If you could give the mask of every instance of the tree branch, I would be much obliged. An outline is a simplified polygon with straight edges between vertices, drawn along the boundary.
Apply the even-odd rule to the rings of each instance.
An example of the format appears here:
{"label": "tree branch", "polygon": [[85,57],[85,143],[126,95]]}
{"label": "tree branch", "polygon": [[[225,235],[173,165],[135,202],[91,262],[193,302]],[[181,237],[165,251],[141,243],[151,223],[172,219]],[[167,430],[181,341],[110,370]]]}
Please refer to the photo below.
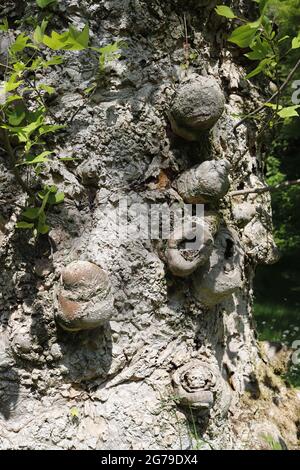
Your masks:
{"label": "tree branch", "polygon": [[51,110],[46,104],[42,95],[38,89],[34,84],[32,84],[30,80],[26,78],[24,78],[25,81],[32,90],[33,91],[35,92],[40,100],[42,105],[45,107],[46,113],[48,113],[56,123],[60,123],[60,121],[54,114]]}
{"label": "tree branch", "polygon": [[272,102],[273,100],[277,98],[286,87],[289,83],[293,77],[300,65],[300,59],[299,59],[289,74],[286,80],[285,81],[275,93],[262,105],[261,106],[250,113],[242,119],[235,125],[233,130],[235,132],[237,128],[241,125],[248,119],[258,113],[259,113],[265,109],[265,104]]}
{"label": "tree branch", "polygon": [[183,48],[184,50],[185,64],[188,68],[189,64],[189,49],[190,45],[189,44],[189,39],[188,35],[187,20],[186,15],[184,12],[184,32],[185,38]]}
{"label": "tree branch", "polygon": [[300,179],[296,179],[298,180],[286,181],[273,186],[269,186],[253,188],[244,190],[240,190],[229,192],[228,195],[233,197],[236,196],[254,194],[260,194],[268,192],[273,192],[277,190],[292,186],[292,185],[296,185],[300,184]]}
{"label": "tree branch", "polygon": [[90,94],[83,98],[83,102],[77,107],[71,116],[70,120],[68,122],[69,125],[71,125],[74,119],[77,115],[91,99],[94,95],[97,90],[97,84]]}

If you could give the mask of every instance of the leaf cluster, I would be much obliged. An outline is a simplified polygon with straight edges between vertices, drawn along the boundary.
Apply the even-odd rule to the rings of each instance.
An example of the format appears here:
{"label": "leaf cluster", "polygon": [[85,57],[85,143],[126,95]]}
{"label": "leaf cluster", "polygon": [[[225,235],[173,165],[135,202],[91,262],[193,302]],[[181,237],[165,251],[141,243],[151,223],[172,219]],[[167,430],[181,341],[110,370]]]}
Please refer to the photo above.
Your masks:
{"label": "leaf cluster", "polygon": [[[107,63],[120,57],[120,49],[124,44],[119,41],[102,47],[91,47],[90,42],[90,32],[87,23],[81,31],[71,24],[64,32],[48,31],[48,21],[45,17],[41,23],[35,26],[31,34],[23,33],[17,34],[8,51],[8,59],[6,64],[1,64],[4,68],[4,80],[0,84],[0,135],[9,160],[10,165],[16,177],[17,181],[28,194],[27,206],[22,213],[21,219],[16,226],[21,229],[32,229],[36,235],[47,233],[50,228],[46,220],[47,212],[54,206],[63,202],[65,195],[54,186],[40,188],[39,175],[48,168],[54,158],[66,160],[58,156],[54,149],[49,148],[47,140],[48,135],[61,132],[66,126],[58,122],[55,116],[47,105],[47,97],[55,93],[55,88],[50,84],[37,78],[45,75],[46,70],[63,64],[64,58],[64,51],[89,51],[98,55],[98,73],[105,74]],[[42,10],[53,7],[58,3],[54,0],[36,0],[37,6]],[[8,19],[4,19],[0,25],[0,30],[11,35],[15,33],[9,27]],[[98,85],[96,80],[92,85],[91,89],[95,89]],[[39,188],[35,192],[34,187]]]}
{"label": "leaf cluster", "polygon": [[[216,13],[239,24],[232,32],[228,38],[229,42],[244,50],[244,56],[250,60],[256,62],[255,67],[246,75],[245,79],[250,79],[262,73],[280,90],[282,66],[289,57],[293,55],[294,51],[300,48],[300,30],[296,35],[292,36],[285,34],[285,29],[280,27],[282,23],[278,15],[274,15],[274,0],[252,0],[258,4],[259,16],[256,21],[249,21],[238,16],[230,7],[223,5],[218,5],[215,9]],[[266,106],[272,109],[278,120],[282,119],[286,119],[299,116],[298,110],[299,106],[287,106],[279,101],[280,96],[278,96],[275,103],[266,103]]]}

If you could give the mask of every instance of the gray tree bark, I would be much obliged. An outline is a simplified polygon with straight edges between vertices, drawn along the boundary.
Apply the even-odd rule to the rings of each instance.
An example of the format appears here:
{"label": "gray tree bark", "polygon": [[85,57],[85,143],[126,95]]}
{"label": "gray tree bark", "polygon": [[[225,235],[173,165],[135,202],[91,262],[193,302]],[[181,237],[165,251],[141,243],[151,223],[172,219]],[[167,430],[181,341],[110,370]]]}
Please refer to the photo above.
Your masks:
{"label": "gray tree bark", "polygon": [[[246,81],[242,58],[233,47],[229,51],[224,36],[229,24],[214,13],[215,1],[137,0],[62,0],[53,28],[60,31],[69,22],[81,27],[89,22],[93,46],[105,45],[119,39],[128,43],[121,57],[107,66],[105,83],[101,83],[90,101],[86,101],[83,93],[97,66],[85,52],[66,54],[66,63],[43,78],[58,90],[50,110],[64,122],[69,121],[76,108],[82,106],[71,123],[55,143],[61,154],[76,157],[74,162],[55,162],[41,176],[45,183],[54,183],[66,193],[66,203],[50,215],[52,229],[49,235],[35,240],[14,229],[19,207],[26,198],[7,168],[5,152],[1,150],[0,169],[1,208],[0,243],[1,268],[0,279],[0,445],[2,449],[181,449],[202,448],[231,449],[264,447],[263,433],[282,439],[290,446],[296,446],[297,423],[294,408],[288,404],[291,393],[275,375],[270,364],[258,347],[252,313],[253,292],[252,283],[256,264],[275,261],[277,253],[272,234],[270,194],[228,195],[228,191],[264,186],[264,162],[255,124],[246,121],[234,135],[233,128],[241,115],[260,102],[260,90]],[[205,204],[206,242],[200,253],[180,253],[180,243],[133,240],[118,236],[118,228],[110,221],[120,202],[126,198],[134,221],[134,204],[196,202]],[[34,13],[34,2],[5,2],[1,7],[3,16],[18,19]],[[244,0],[233,3],[248,18],[254,3]],[[189,50],[193,55],[186,68],[185,27],[187,23]]]}

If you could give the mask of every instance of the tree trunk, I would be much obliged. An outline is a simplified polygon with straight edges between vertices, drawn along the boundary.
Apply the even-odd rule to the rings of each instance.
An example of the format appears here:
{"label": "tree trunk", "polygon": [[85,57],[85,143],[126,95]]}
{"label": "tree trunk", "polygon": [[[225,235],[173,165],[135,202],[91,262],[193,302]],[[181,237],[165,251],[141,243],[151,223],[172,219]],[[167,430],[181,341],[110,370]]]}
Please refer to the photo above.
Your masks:
{"label": "tree trunk", "polygon": [[[86,52],[67,52],[64,65],[47,74],[44,81],[57,89],[50,110],[66,124],[79,106],[79,110],[55,144],[61,156],[74,156],[76,160],[69,162],[54,161],[41,176],[44,183],[53,183],[66,193],[66,203],[50,214],[51,232],[35,241],[26,233],[15,229],[15,221],[25,197],[7,168],[4,151],[0,161],[1,212],[0,227],[1,276],[0,281],[0,444],[2,449],[174,449],[211,448],[222,449],[269,448],[262,435],[270,435],[292,447],[296,447],[296,414],[288,398],[293,393],[285,388],[258,346],[252,312],[252,285],[256,264],[275,262],[277,253],[272,234],[270,194],[230,196],[227,192],[264,186],[264,161],[256,127],[252,121],[245,122],[234,134],[233,127],[243,114],[260,103],[259,89],[245,80],[243,55],[226,43],[227,20],[214,14],[215,1],[103,0],[64,0],[54,11],[53,29],[63,30],[69,21],[79,28],[89,22],[93,46],[103,46],[118,39],[126,42],[120,58],[107,64],[104,77],[90,100],[83,93],[98,66]],[[204,203],[207,240],[199,251],[181,252],[180,241],[161,241],[126,237],[114,218],[120,203],[126,201],[129,207],[129,223],[133,227],[135,204]],[[35,2],[8,2],[1,7],[10,20],[36,15]],[[252,14],[253,2],[241,0],[233,6],[247,17]]]}

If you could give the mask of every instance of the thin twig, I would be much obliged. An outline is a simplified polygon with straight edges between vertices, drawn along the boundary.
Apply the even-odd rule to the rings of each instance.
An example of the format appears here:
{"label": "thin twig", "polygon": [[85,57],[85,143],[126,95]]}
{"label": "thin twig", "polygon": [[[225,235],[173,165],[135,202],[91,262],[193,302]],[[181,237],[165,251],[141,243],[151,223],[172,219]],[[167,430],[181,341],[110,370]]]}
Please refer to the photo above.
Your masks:
{"label": "thin twig", "polygon": [[187,68],[189,65],[189,47],[188,32],[186,15],[184,12],[184,31],[185,35],[184,48],[184,53],[186,65]]}
{"label": "thin twig", "polygon": [[300,59],[299,59],[289,74],[286,80],[285,81],[275,93],[262,105],[261,106],[250,113],[238,122],[234,127],[234,133],[238,127],[243,124],[246,120],[250,118],[256,114],[259,113],[265,109],[266,104],[271,102],[279,96],[289,83],[293,77],[300,65]]}
{"label": "thin twig", "polygon": [[55,122],[59,123],[61,122],[54,114],[47,105],[46,105],[42,95],[36,86],[33,84],[31,82],[28,78],[24,78],[25,81],[32,90],[36,93],[42,104],[45,108],[47,113],[49,113],[49,114]]}
{"label": "thin twig", "polygon": [[97,89],[97,87],[96,85],[94,89],[90,94],[85,97],[84,98],[83,103],[82,103],[76,108],[69,121],[68,122],[69,125],[71,125],[73,121],[76,116],[84,107],[91,99],[94,95]]}
{"label": "thin twig", "polygon": [[253,194],[260,194],[268,192],[273,192],[277,190],[292,186],[292,185],[296,185],[300,184],[300,179],[296,179],[298,180],[286,181],[273,186],[258,187],[244,190],[240,190],[234,191],[228,193],[228,196],[237,196]]}

